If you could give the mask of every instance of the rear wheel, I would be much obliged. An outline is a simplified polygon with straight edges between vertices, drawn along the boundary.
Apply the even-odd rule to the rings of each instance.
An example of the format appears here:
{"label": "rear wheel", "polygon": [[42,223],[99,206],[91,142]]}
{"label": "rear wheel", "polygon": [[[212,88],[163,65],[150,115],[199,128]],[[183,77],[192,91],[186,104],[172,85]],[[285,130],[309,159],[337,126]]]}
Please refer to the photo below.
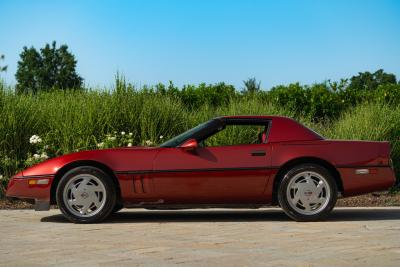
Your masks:
{"label": "rear wheel", "polygon": [[315,221],[324,219],[330,212],[336,204],[337,196],[337,185],[331,173],[325,168],[319,165],[313,164],[303,164],[294,167],[286,172],[280,184],[278,194],[278,200],[280,205],[288,216],[297,221]]}
{"label": "rear wheel", "polygon": [[99,222],[106,218],[113,210],[116,204],[116,191],[114,183],[108,175],[101,170],[97,168],[89,166],[83,166],[72,169],[62,177],[58,186],[56,196],[58,205],[61,211],[68,220],[77,223],[90,223]]}

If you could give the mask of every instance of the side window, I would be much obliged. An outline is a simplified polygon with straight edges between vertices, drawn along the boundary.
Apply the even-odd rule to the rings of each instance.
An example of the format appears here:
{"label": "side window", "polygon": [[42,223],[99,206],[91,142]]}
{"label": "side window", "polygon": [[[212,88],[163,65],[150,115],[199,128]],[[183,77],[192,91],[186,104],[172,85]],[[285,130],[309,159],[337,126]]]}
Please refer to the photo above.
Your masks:
{"label": "side window", "polygon": [[243,144],[256,144],[265,143],[266,141],[267,125],[245,125],[239,124],[241,125],[228,125],[222,130],[211,136],[202,142],[206,147],[218,146],[240,145]]}

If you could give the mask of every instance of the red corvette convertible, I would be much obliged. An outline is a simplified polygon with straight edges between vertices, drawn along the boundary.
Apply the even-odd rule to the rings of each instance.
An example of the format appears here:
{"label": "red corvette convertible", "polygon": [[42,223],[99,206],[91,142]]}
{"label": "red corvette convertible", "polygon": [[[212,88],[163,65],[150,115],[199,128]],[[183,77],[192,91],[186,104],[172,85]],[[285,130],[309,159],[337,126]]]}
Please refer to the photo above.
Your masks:
{"label": "red corvette convertible", "polygon": [[[390,157],[390,146],[388,142],[326,140],[320,135],[289,118],[276,116],[226,116],[216,118],[199,125],[166,142],[158,147],[132,147],[79,152],[51,159],[23,171],[14,176],[8,185],[7,196],[21,198],[35,201],[35,210],[48,210],[51,204],[57,204],[64,215],[72,222],[81,223],[98,222],[122,208],[173,209],[218,207],[233,208],[257,208],[273,204],[279,204],[288,216],[298,221],[310,221],[323,219],[334,207],[338,196],[346,197],[389,188],[394,184],[395,178]],[[218,136],[223,136],[224,144],[218,143]]]}

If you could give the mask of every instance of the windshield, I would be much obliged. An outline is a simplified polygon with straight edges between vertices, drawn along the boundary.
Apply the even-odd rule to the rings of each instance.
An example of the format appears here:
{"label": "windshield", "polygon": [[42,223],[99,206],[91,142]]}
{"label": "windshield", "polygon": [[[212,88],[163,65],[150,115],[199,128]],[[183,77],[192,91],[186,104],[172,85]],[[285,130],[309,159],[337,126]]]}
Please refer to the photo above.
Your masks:
{"label": "windshield", "polygon": [[185,132],[167,141],[160,145],[160,147],[175,147],[181,144],[190,138],[195,138],[193,137],[197,134],[195,133],[201,132],[206,129],[210,127],[210,125],[215,123],[215,120],[211,120],[206,122],[205,122]]}

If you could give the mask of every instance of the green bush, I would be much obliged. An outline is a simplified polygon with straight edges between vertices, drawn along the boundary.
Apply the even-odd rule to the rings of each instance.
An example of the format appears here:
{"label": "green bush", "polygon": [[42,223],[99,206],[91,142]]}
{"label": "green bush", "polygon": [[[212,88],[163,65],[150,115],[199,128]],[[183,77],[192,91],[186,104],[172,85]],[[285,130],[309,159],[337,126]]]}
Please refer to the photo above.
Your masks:
{"label": "green bush", "polygon": [[400,84],[386,84],[384,85],[380,85],[372,94],[371,92],[370,98],[378,102],[387,103],[391,105],[399,105],[400,103]]}
{"label": "green bush", "polygon": [[297,83],[286,86],[280,86],[272,88],[268,95],[271,102],[288,109],[294,112],[298,116],[308,117],[312,120],[316,121],[329,118],[337,118],[344,109],[348,107],[348,104],[352,102],[344,98],[344,95],[340,93],[332,91],[325,83],[319,84],[315,84],[311,86],[302,86]]}
{"label": "green bush", "polygon": [[292,111],[299,116],[303,116],[307,115],[307,108],[309,101],[307,98],[307,93],[302,86],[298,83],[294,84],[291,84],[287,86],[280,85],[282,86],[273,87],[268,94],[270,101],[278,106]]}

